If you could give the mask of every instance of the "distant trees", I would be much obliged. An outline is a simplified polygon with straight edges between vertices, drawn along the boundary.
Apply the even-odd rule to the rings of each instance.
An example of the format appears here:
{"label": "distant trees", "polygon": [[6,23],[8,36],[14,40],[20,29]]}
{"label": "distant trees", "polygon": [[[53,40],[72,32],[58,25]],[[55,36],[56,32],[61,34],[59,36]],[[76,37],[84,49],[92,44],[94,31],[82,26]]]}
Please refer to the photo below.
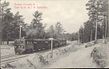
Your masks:
{"label": "distant trees", "polygon": [[57,22],[54,27],[52,24],[48,29],[47,31],[48,35],[48,37],[50,37],[58,39],[64,39],[64,30],[61,23],[59,22]]}
{"label": "distant trees", "polygon": [[66,33],[62,26],[63,25],[59,22],[57,22],[54,26],[52,25],[49,27],[46,33],[47,33],[47,37],[49,38],[53,37],[52,38],[58,39],[62,39],[71,40],[69,41],[77,40],[78,36],[78,34],[76,33]]}
{"label": "distant trees", "polygon": [[11,29],[11,24],[13,20],[13,15],[10,11],[10,9],[6,9],[4,14],[3,21],[3,31],[2,29],[3,33],[2,32],[3,36],[2,36],[4,40],[5,39],[6,39],[8,44],[9,36],[10,38],[12,27]]}
{"label": "distant trees", "polygon": [[85,32],[84,34],[84,28],[81,26],[79,30],[79,38],[81,43],[83,43],[85,41],[84,39],[85,35],[84,37]]}
{"label": "distant trees", "polygon": [[56,37],[55,33],[56,35],[55,31],[56,33],[54,26],[52,25],[48,28],[47,33],[48,36],[47,37],[53,38],[57,38]]}
{"label": "distant trees", "polygon": [[78,40],[78,34],[76,33],[64,33],[64,37],[66,40],[75,41],[73,40]]}
{"label": "distant trees", "polygon": [[22,31],[21,36],[21,37],[26,36],[26,33],[24,29],[26,25],[24,22],[24,19],[22,15],[21,16],[19,12],[16,12],[14,16],[12,17],[14,18],[12,23],[11,24],[11,29],[12,27],[11,33],[12,37],[11,35],[11,39],[18,39],[20,34],[20,30],[19,32],[20,28],[20,26],[22,26],[21,29],[21,33]]}
{"label": "distant trees", "polygon": [[[6,38],[8,44],[9,35],[11,30],[10,27],[11,29],[10,25],[11,21],[12,23],[13,18],[13,14],[10,12],[11,8],[8,8],[9,4],[10,3],[5,1],[1,4],[2,6],[1,5],[2,9],[2,39]],[[4,34],[5,32],[5,36]]]}
{"label": "distant trees", "polygon": [[[89,16],[89,20],[88,21],[84,23],[84,28],[80,28],[80,38],[82,42],[87,42],[92,40],[96,40],[95,41],[100,38],[105,38],[105,40],[107,36],[108,24],[108,20],[107,22],[108,18],[108,0],[89,0],[87,4],[86,3],[87,9],[88,10],[89,10],[88,14]],[[84,36],[83,34],[84,32]],[[82,38],[83,37],[85,38]]]}
{"label": "distant trees", "polygon": [[64,30],[61,23],[59,22],[57,22],[55,26],[55,30],[56,38],[62,39],[63,38]]}
{"label": "distant trees", "polygon": [[2,23],[2,27],[0,27],[0,31],[1,32],[2,30],[2,34],[1,33],[0,36],[2,35],[2,38],[5,42],[6,40],[8,44],[9,42],[7,41],[12,40],[19,38],[19,34],[20,26],[22,26],[22,28],[21,33],[22,31],[21,37],[26,36],[26,38],[35,39],[41,39],[50,38],[52,37],[58,39],[76,40],[79,38],[80,42],[88,42],[93,40],[97,41],[95,40],[102,38],[106,39],[108,34],[107,31],[108,33],[109,28],[108,23],[109,25],[108,16],[109,18],[108,13],[108,0],[89,0],[87,4],[86,4],[88,12],[89,18],[89,20],[85,22],[84,21],[84,26],[81,26],[79,30],[79,32],[75,33],[65,33],[64,29],[63,28],[61,23],[59,22],[58,21],[55,25],[51,25],[47,30],[48,31],[45,31],[45,27],[46,27],[42,22],[43,18],[42,20],[42,13],[38,11],[35,11],[33,15],[34,18],[32,20],[30,25],[28,25],[24,23],[24,19],[22,15],[21,16],[19,12],[16,12],[14,15],[11,11],[11,8],[9,8],[9,2],[4,1],[1,5],[0,3],[0,17],[1,15],[0,20],[0,26],[1,26]]}
{"label": "distant trees", "polygon": [[[1,39],[2,37],[2,41],[7,41],[7,44],[9,44],[9,40],[13,40],[17,38],[19,38],[19,27],[20,25],[24,26],[24,24],[23,20],[22,15],[18,14],[20,13],[18,11],[15,15],[11,12],[11,8],[8,8],[9,4],[10,3],[5,1],[1,4],[2,12],[2,23],[1,21],[2,26],[0,30],[2,31],[1,35],[2,35]],[[22,30],[23,32],[23,29]]]}
{"label": "distant trees", "polygon": [[33,13],[34,18],[31,23],[29,27],[29,29],[27,33],[27,38],[38,38],[36,39],[40,38],[44,38],[45,36],[44,37],[45,32],[44,28],[46,27],[41,23],[42,17],[42,13],[38,12],[40,11],[35,11],[34,15]]}
{"label": "distant trees", "polygon": [[[22,15],[18,14],[20,13],[18,12],[14,15],[11,13],[7,13],[4,15],[4,19],[3,24],[4,24],[3,31],[3,39],[8,41],[11,40],[18,39],[19,38],[19,34],[20,24],[22,27],[22,34],[20,35],[25,36],[26,35],[24,31],[23,30],[24,24],[23,20]],[[8,43],[8,42],[7,41],[7,43]]]}

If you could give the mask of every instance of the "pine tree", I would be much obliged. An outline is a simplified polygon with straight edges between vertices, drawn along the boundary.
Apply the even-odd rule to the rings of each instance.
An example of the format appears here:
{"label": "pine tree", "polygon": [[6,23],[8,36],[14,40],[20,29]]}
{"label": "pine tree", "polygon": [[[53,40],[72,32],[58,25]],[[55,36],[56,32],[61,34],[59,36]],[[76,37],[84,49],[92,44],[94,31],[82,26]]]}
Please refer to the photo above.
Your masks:
{"label": "pine tree", "polygon": [[[89,10],[88,16],[89,14],[89,19],[91,22],[92,23],[95,25],[93,26],[95,29],[95,36],[94,34],[95,42],[99,37],[100,39],[102,35],[104,38],[108,37],[107,36],[108,26],[107,22],[108,24],[107,20],[108,20],[107,14],[108,16],[107,11],[107,7],[108,3],[107,5],[108,1],[109,0],[89,0],[87,4],[85,5],[89,8],[86,9]],[[93,31],[92,32],[93,34]],[[104,32],[103,33],[103,31],[104,31]],[[104,35],[105,36],[103,36],[103,35]]]}
{"label": "pine tree", "polygon": [[2,43],[2,7],[1,0],[0,1],[0,46]]}
{"label": "pine tree", "polygon": [[48,30],[48,32],[47,32],[50,38],[56,38],[55,34],[55,30],[53,25],[51,25]]}
{"label": "pine tree", "polygon": [[64,29],[62,28],[62,24],[59,22],[57,22],[55,26],[55,32],[56,38],[61,39],[63,38]]}
{"label": "pine tree", "polygon": [[40,11],[35,11],[34,15],[33,13],[34,18],[31,23],[30,28],[31,29],[27,32],[27,36],[30,38],[38,38],[36,39],[44,38],[45,32],[44,28],[46,27],[42,25],[44,24],[41,22],[42,18],[42,13],[38,12]]}

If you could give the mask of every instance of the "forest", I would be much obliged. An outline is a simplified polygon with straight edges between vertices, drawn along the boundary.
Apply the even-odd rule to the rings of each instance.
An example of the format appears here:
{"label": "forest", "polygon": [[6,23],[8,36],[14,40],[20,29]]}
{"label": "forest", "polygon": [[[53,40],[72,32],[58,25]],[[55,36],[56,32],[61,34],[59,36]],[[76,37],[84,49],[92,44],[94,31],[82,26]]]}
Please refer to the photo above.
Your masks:
{"label": "forest", "polygon": [[9,41],[15,41],[13,40],[21,38],[23,37],[27,39],[47,39],[52,37],[53,38],[57,39],[61,39],[76,40],[77,38],[76,33],[68,34],[70,33],[65,33],[65,31],[62,26],[62,25],[58,20],[57,23],[55,25],[51,25],[48,29],[47,27],[47,30],[45,30],[46,26],[46,24],[42,23],[43,17],[42,19],[43,13],[39,11],[38,10],[34,12],[35,13],[30,15],[33,15],[34,18],[32,20],[30,24],[25,23],[24,21],[25,17],[24,19],[23,15],[20,15],[20,12],[16,12],[14,15],[13,12],[12,13],[11,8],[9,8],[10,3],[5,1],[4,2],[0,4],[0,10],[1,8],[0,14],[1,14],[0,18],[1,17],[0,19],[1,23],[0,21],[0,26],[1,30],[0,28],[1,33],[0,34],[1,38],[0,42],[8,41],[7,42],[8,45],[9,43]]}
{"label": "forest", "polygon": [[[32,38],[39,39],[43,39],[52,38],[50,37],[57,39],[75,40],[77,40],[81,42],[82,43],[88,42],[94,40],[96,41],[98,39],[104,39],[106,42],[106,40],[109,35],[109,17],[108,19],[109,14],[108,11],[109,9],[107,9],[108,7],[108,0],[89,0],[87,4],[85,5],[87,6],[86,10],[88,10],[88,14],[87,15],[89,16],[89,20],[85,22],[84,21],[84,25],[80,27],[79,31],[78,31],[75,33],[65,33],[65,30],[64,30],[62,25],[61,22],[57,21],[58,22],[54,25],[52,25],[46,30],[45,31],[46,25],[47,24],[42,23],[43,17],[42,19],[43,13],[39,11],[35,11],[34,14],[30,14],[34,17],[32,20],[30,24],[25,23],[24,21],[25,17],[24,19],[23,15],[20,15],[20,12],[16,12],[14,15],[12,11],[11,13],[11,8],[9,8],[10,3],[5,1],[1,3],[0,1],[0,45],[3,41],[7,41],[7,44],[9,44],[9,41],[14,41],[16,39],[23,37],[29,39],[34,39]],[[21,30],[21,34],[20,32]]]}
{"label": "forest", "polygon": [[108,0],[89,0],[87,4],[86,3],[87,8],[86,8],[88,11],[89,20],[85,22],[84,23],[83,27],[82,25],[79,31],[79,35],[81,36],[79,36],[80,42],[85,43],[83,42],[88,42],[94,40],[96,41],[98,39],[104,39],[106,42],[106,40],[109,35],[109,20],[108,16],[109,18]]}

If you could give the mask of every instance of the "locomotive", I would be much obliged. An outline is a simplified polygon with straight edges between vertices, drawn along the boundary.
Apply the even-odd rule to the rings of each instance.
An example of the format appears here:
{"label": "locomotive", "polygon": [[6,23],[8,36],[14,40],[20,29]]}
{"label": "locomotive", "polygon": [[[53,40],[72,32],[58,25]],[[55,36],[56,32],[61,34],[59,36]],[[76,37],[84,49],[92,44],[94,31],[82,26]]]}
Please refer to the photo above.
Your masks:
{"label": "locomotive", "polygon": [[[14,45],[15,49],[14,47],[15,53],[16,54],[20,54],[18,55],[22,54],[35,52],[45,50],[47,50],[51,48],[51,40],[47,39],[17,39],[14,41]],[[60,46],[65,46],[66,44],[66,40],[57,39],[53,39],[53,48],[62,47]]]}

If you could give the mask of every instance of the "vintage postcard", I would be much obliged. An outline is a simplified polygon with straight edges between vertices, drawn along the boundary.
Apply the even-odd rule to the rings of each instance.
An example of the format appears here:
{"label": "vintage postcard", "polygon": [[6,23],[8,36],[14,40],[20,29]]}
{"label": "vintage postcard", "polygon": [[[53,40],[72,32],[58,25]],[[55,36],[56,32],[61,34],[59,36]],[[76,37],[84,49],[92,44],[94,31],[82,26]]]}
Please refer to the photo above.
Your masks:
{"label": "vintage postcard", "polygon": [[105,68],[109,68],[109,0],[0,0],[0,52],[0,65],[1,69],[28,69],[53,68]]}

